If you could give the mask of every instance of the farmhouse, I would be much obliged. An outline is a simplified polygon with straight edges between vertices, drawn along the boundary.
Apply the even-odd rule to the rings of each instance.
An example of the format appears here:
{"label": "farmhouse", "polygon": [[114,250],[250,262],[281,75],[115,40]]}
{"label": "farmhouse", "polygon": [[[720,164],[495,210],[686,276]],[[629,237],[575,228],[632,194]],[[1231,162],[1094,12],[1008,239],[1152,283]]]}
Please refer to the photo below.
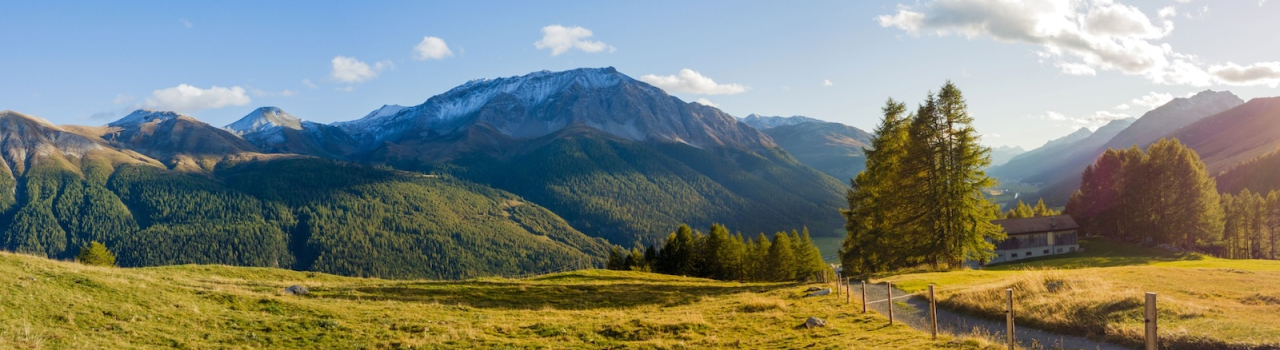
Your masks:
{"label": "farmhouse", "polygon": [[992,222],[996,224],[1002,226],[1009,238],[1001,242],[995,243],[995,251],[996,257],[989,263],[1000,263],[1042,256],[1075,252],[1079,250],[1078,239],[1079,225],[1068,215],[1059,215],[1028,218],[1021,218],[998,220]]}

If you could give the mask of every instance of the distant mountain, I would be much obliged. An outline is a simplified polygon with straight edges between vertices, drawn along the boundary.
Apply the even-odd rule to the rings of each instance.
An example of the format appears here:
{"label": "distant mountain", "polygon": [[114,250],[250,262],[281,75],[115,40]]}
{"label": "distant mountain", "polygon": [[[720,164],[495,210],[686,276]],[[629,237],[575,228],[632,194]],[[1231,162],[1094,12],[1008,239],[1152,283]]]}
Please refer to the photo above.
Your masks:
{"label": "distant mountain", "polygon": [[113,147],[135,151],[162,162],[170,168],[186,171],[212,171],[216,163],[234,158],[259,155],[259,149],[242,138],[191,117],[164,111],[137,110],[129,115],[109,124],[102,134],[95,135],[109,142]]}
{"label": "distant mountain", "polygon": [[1280,97],[1253,99],[1244,104],[1203,119],[1171,133],[1169,137],[1176,138],[1189,147],[1195,150],[1206,164],[1210,174],[1215,174],[1240,164],[1271,153],[1280,148]]}
{"label": "distant mountain", "polygon": [[1026,152],[1027,151],[1020,146],[1005,146],[995,147],[991,149],[991,166],[997,166],[1002,165],[1017,156]]}
{"label": "distant mountain", "polygon": [[839,214],[845,184],[798,162],[768,136],[713,107],[681,101],[658,88],[626,76],[611,68],[534,73],[517,77],[474,80],[419,104],[390,113],[373,113],[359,120],[337,124],[364,145],[356,157],[361,161],[409,169],[447,173],[510,191],[557,212],[582,232],[621,244],[656,243],[679,224],[686,223],[700,227],[720,222],[752,233],[788,230],[807,225],[818,235],[836,235],[844,223]]}
{"label": "distant mountain", "polygon": [[1026,178],[1039,171],[1050,168],[1047,164],[1061,159],[1056,156],[1073,149],[1076,143],[1091,136],[1094,132],[1087,128],[1081,128],[1076,131],[1060,138],[1049,141],[1043,146],[1013,157],[1004,164],[993,166],[987,173],[1003,182],[1021,182]]}
{"label": "distant mountain", "polygon": [[[8,111],[0,112],[0,139],[5,165],[0,180],[0,249],[68,259],[89,241],[100,241],[117,254],[122,267],[194,263],[284,267],[350,275],[413,278],[461,278],[490,275],[514,275],[571,267],[599,267],[610,246],[604,240],[585,236],[550,211],[511,194],[473,183],[446,177],[433,177],[309,157],[276,155],[221,161],[239,153],[252,153],[254,147],[233,134],[172,112],[139,111],[103,127],[55,126],[39,118]],[[204,168],[190,169],[181,159],[198,159]],[[165,163],[146,155],[169,157],[177,162]]]}
{"label": "distant mountain", "polygon": [[1218,92],[1207,90],[1186,98],[1176,98],[1167,103],[1148,112],[1103,145],[1092,151],[1073,156],[1060,167],[1047,168],[1037,174],[1023,181],[1047,184],[1038,194],[1056,205],[1062,205],[1079,186],[1080,175],[1087,166],[1091,164],[1108,148],[1118,149],[1136,146],[1143,148],[1181,128],[1211,116],[1243,104],[1243,100],[1228,91]]}
{"label": "distant mountain", "polygon": [[263,107],[257,109],[234,123],[227,125],[224,129],[241,136],[258,148],[269,153],[289,153],[316,156],[335,159],[345,159],[356,151],[359,146],[353,138],[340,128],[334,126],[307,121],[293,116],[276,107]]}
{"label": "distant mountain", "polygon": [[756,127],[768,135],[780,146],[802,163],[832,176],[841,181],[846,183],[865,168],[865,159],[864,148],[870,148],[872,135],[860,129],[839,123],[827,122],[801,116],[787,117],[761,117],[753,114],[741,120],[749,125]]}
{"label": "distant mountain", "polygon": [[810,122],[818,122],[825,123],[825,121],[802,116],[783,117],[779,116],[762,116],[755,114],[749,114],[747,117],[739,119],[743,122],[762,131],[776,127],[782,126],[793,125]]}

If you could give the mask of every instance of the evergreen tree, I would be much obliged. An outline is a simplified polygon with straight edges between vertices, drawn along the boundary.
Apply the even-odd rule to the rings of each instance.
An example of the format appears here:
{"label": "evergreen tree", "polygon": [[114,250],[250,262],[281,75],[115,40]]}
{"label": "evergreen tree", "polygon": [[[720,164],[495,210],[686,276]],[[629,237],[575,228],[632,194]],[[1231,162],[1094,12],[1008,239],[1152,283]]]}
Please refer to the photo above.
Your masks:
{"label": "evergreen tree", "polygon": [[1034,212],[1034,216],[1040,217],[1041,216],[1050,216],[1059,215],[1060,213],[1048,208],[1044,201],[1042,197],[1036,205],[1033,210]]}
{"label": "evergreen tree", "polygon": [[116,266],[116,256],[112,253],[102,244],[96,241],[92,241],[87,245],[81,248],[80,252],[76,258],[80,263],[99,266]]}
{"label": "evergreen tree", "polygon": [[[1029,218],[1037,216],[1036,210],[1024,203],[1023,201],[1019,200],[1015,208],[1010,210],[1007,215],[1007,218]],[[1040,203],[1043,204],[1043,201]]]}
{"label": "evergreen tree", "polygon": [[766,264],[767,280],[778,282],[794,280],[796,275],[796,260],[794,254],[794,249],[786,232],[778,232],[771,243],[765,260]]}
{"label": "evergreen tree", "polygon": [[619,247],[615,246],[611,249],[606,265],[606,268],[610,270],[624,270],[626,266],[625,261],[625,257],[623,257]]}
{"label": "evergreen tree", "polygon": [[907,185],[906,181],[897,179],[903,175],[903,164],[909,139],[908,128],[908,118],[905,104],[889,98],[882,109],[883,117],[869,148],[863,150],[866,156],[866,170],[858,174],[851,182],[851,187],[846,196],[849,208],[841,211],[845,218],[847,235],[841,246],[841,262],[847,274],[864,275],[884,270],[893,264],[892,260],[909,254],[910,242],[904,237],[890,232],[899,232],[896,227],[906,219],[899,205]]}

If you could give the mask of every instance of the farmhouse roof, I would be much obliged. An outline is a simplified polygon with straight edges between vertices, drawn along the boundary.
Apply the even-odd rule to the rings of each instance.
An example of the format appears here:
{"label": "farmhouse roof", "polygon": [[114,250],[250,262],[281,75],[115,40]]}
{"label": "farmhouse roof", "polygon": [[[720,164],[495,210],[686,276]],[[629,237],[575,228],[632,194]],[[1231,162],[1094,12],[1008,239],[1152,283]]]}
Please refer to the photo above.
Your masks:
{"label": "farmhouse roof", "polygon": [[997,220],[991,222],[1002,226],[1007,234],[1012,235],[1040,233],[1073,230],[1078,230],[1079,226],[1070,215],[1059,215],[1055,216],[1045,216],[1029,218],[1020,218]]}

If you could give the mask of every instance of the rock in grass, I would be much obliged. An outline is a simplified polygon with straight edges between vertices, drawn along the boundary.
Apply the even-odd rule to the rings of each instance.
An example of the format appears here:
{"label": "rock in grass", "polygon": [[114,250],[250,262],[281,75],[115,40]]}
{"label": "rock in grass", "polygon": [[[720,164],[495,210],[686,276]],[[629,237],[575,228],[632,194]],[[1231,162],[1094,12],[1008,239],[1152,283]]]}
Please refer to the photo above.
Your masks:
{"label": "rock in grass", "polygon": [[830,288],[825,288],[827,289],[822,289],[811,293],[805,296],[808,297],[812,297],[829,295],[832,291]]}
{"label": "rock in grass", "polygon": [[293,285],[288,287],[283,291],[287,294],[294,295],[305,295],[309,293],[309,290],[305,286],[299,285]]}
{"label": "rock in grass", "polygon": [[822,288],[814,286],[813,287],[809,287],[806,291],[807,292],[813,292],[821,290]]}
{"label": "rock in grass", "polygon": [[811,316],[804,322],[804,327],[809,328],[821,327],[825,327],[827,323],[824,320]]}

